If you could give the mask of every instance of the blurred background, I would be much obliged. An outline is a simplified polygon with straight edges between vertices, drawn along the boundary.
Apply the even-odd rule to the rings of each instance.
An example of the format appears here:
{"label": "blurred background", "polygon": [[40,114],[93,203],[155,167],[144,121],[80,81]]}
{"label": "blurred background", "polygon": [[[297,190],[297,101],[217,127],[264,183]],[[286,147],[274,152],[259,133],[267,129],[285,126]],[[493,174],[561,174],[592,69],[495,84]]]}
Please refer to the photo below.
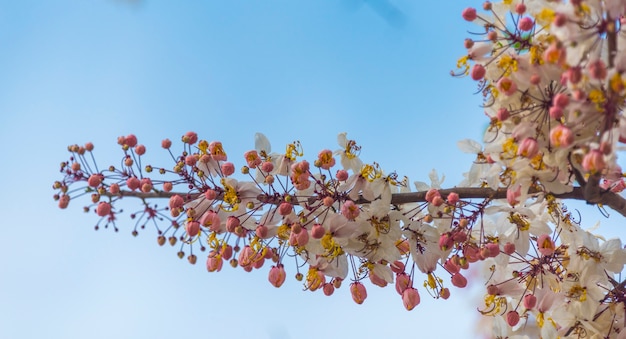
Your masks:
{"label": "blurred background", "polygon": [[[72,201],[68,210],[59,210],[53,200],[52,182],[60,179],[59,163],[68,159],[67,145],[92,141],[99,166],[118,164],[122,156],[115,138],[133,132],[147,148],[147,162],[160,166],[172,166],[168,155],[160,147],[160,139],[169,138],[178,146],[181,135],[193,129],[204,139],[222,141],[231,159],[240,166],[243,152],[254,147],[254,132],[264,132],[279,152],[288,141],[301,140],[308,160],[324,148],[337,149],[336,134],[346,132],[362,146],[361,158],[414,180],[426,181],[432,167],[446,175],[445,186],[455,186],[474,158],[457,150],[456,141],[466,138],[479,140],[486,122],[473,81],[451,77],[468,28],[459,15],[467,3],[400,0],[283,1],[47,0],[0,1],[0,147],[2,151],[0,208],[6,218],[1,223],[0,270],[0,338],[164,338],[196,336],[214,338],[391,338],[400,336],[453,338],[473,338],[478,317],[474,306],[482,298],[476,293],[453,289],[451,300],[434,300],[421,288],[422,304],[408,313],[393,287],[381,289],[368,285],[368,298],[362,306],[353,303],[346,285],[331,297],[305,291],[288,266],[288,280],[279,290],[267,283],[268,266],[251,274],[225,266],[221,273],[207,273],[202,254],[194,267],[176,256],[176,248],[157,246],[155,232],[147,230],[132,238],[133,222],[121,216],[118,234],[109,229],[94,231],[97,216],[81,212],[84,202]],[[601,233],[621,235],[619,228],[604,220]],[[592,226],[600,215],[593,211],[582,220]]]}

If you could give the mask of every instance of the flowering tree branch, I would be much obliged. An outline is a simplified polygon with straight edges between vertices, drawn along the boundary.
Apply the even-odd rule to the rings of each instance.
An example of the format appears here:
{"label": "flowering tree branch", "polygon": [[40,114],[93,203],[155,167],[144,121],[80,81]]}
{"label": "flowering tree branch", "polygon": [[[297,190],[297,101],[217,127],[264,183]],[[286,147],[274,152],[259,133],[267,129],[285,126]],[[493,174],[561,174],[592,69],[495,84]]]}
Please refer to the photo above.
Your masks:
{"label": "flowering tree branch", "polygon": [[[111,227],[118,231],[122,200],[140,200],[140,207],[128,215],[134,221],[133,236],[148,227],[156,229],[158,245],[180,246],[177,255],[195,265],[198,252],[206,252],[206,270],[219,273],[224,263],[252,272],[271,262],[267,278],[274,287],[281,287],[290,269],[307,290],[331,295],[348,278],[351,298],[361,305],[367,298],[366,280],[378,287],[393,285],[407,311],[421,303],[417,284],[434,298],[447,299],[451,294],[450,286],[464,288],[468,283],[467,269],[484,270],[485,298],[478,311],[491,320],[493,337],[626,338],[626,291],[621,276],[626,260],[626,252],[620,239],[604,239],[585,230],[562,203],[562,199],[573,199],[612,209],[626,217],[626,200],[619,194],[626,188],[625,175],[617,162],[618,150],[626,141],[626,118],[622,112],[626,98],[626,34],[622,31],[626,9],[622,1],[515,1],[485,2],[481,11],[468,7],[461,15],[466,21],[476,23],[479,33],[464,42],[468,52],[458,60],[456,76],[468,76],[480,85],[489,122],[483,144],[468,139],[458,142],[462,151],[476,155],[459,186],[445,189],[436,171],[430,173],[430,183],[414,182],[383,170],[377,163],[365,164],[359,157],[361,148],[343,132],[337,138],[338,150],[321,150],[315,159],[305,160],[299,141],[288,144],[284,153],[275,153],[265,135],[256,134],[254,148],[242,154],[243,165],[238,175],[221,142],[201,140],[193,131],[182,136],[182,151],[173,153],[171,140],[164,140],[161,146],[168,151],[173,163],[162,167],[141,165],[146,149],[133,134],[117,138],[123,153],[120,166],[99,167],[94,158],[92,144],[69,146],[70,158],[61,165],[62,178],[53,185],[58,206],[62,208],[87,195],[85,210],[97,214],[96,229]],[[153,200],[168,199],[164,207]]]}

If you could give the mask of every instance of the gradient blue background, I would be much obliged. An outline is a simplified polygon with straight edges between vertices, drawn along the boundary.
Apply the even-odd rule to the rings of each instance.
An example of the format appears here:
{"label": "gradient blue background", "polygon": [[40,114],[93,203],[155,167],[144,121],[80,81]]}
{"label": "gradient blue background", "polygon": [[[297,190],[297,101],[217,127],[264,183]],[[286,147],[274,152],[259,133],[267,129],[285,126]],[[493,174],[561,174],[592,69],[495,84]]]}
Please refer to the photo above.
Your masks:
{"label": "gradient blue background", "polygon": [[177,141],[188,129],[198,132],[202,138],[222,141],[230,157],[240,164],[241,154],[254,146],[254,132],[264,132],[279,152],[288,141],[301,140],[309,160],[322,148],[337,149],[336,134],[345,131],[363,147],[362,157],[366,162],[377,161],[385,169],[425,182],[432,167],[446,174],[448,187],[457,183],[473,158],[457,150],[456,141],[465,138],[479,139],[486,123],[474,83],[449,76],[460,54],[468,26],[460,18],[463,2],[394,0],[292,1],[226,1],[0,0],[0,144],[3,158],[0,168],[2,178],[0,252],[0,338],[173,338],[195,336],[211,338],[313,338],[474,337],[476,294],[453,290],[452,301],[433,300],[421,288],[422,304],[411,312],[405,311],[393,287],[385,289],[368,286],[369,297],[362,306],[353,303],[345,286],[329,298],[320,293],[303,292],[301,284],[290,277],[283,287],[275,290],[267,281],[267,268],[249,274],[226,266],[220,274],[207,274],[202,254],[196,267],[178,259],[174,248],[157,246],[155,232],[143,231],[137,239],[130,235],[132,221],[121,218],[119,234],[109,230],[93,231],[96,216],[82,213],[83,202],[73,201],[68,210],[59,210],[52,198],[52,183],[60,178],[57,164],[67,159],[66,145],[93,141],[99,165],[118,164],[121,156],[115,137],[134,133],[148,149],[147,157],[153,164],[170,164],[159,143],[165,137]]}

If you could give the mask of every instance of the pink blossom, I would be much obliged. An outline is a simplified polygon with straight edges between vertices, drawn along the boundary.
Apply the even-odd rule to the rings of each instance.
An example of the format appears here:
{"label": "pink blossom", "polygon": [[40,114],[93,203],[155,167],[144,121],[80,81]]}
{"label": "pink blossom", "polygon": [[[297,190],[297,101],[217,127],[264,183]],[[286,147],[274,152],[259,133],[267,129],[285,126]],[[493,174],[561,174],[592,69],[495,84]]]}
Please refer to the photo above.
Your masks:
{"label": "pink blossom", "polygon": [[606,167],[606,163],[605,163],[603,154],[599,150],[595,149],[592,150],[583,157],[582,165],[585,170],[593,174],[600,172]]}
{"label": "pink blossom", "polygon": [[196,143],[198,141],[198,137],[197,133],[190,131],[183,135],[182,138],[182,142],[192,145]]}
{"label": "pink blossom", "polygon": [[573,144],[574,140],[574,136],[572,130],[567,127],[563,125],[556,125],[550,132],[550,141],[553,146],[558,147],[568,147]]}
{"label": "pink blossom", "polygon": [[517,85],[514,81],[507,77],[502,77],[497,83],[497,89],[504,94],[508,96],[515,94],[517,90]]}
{"label": "pink blossom", "polygon": [[244,157],[247,163],[248,167],[255,169],[253,168],[255,168],[262,163],[262,161],[258,154],[256,150],[251,150],[244,153]]}
{"label": "pink blossom", "polygon": [[316,167],[317,166],[323,169],[327,170],[334,166],[336,161],[335,160],[333,156],[333,152],[327,149],[323,150],[318,153],[318,158],[316,163]]}
{"label": "pink blossom", "polygon": [[537,250],[544,256],[549,256],[553,254],[555,252],[556,246],[554,242],[548,234],[543,234],[537,238]]}
{"label": "pink blossom", "polygon": [[208,148],[211,155],[214,160],[219,161],[226,161],[227,159],[227,155],[224,150],[221,142],[217,141],[214,141],[209,144]]}
{"label": "pink blossom", "polygon": [[341,212],[344,217],[345,217],[349,220],[355,220],[358,216],[360,214],[360,210],[358,206],[353,201],[349,200],[345,202],[341,208]]}
{"label": "pink blossom", "polygon": [[539,145],[536,139],[528,137],[523,140],[522,141],[519,146],[517,154],[524,157],[528,158],[532,158],[536,156],[538,154],[539,150]]}

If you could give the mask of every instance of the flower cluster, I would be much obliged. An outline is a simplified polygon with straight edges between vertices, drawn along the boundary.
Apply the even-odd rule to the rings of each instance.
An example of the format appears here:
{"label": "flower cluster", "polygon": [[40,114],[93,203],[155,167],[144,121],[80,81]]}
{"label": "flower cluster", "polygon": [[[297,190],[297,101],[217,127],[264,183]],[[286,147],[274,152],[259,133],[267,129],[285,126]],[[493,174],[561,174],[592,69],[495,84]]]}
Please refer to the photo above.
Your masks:
{"label": "flower cluster", "polygon": [[[583,230],[552,196],[582,189],[585,200],[590,203],[601,203],[605,195],[624,190],[623,171],[617,163],[616,150],[626,139],[626,122],[622,110],[626,96],[626,35],[622,29],[626,7],[623,1],[539,1],[505,0],[497,3],[484,2],[481,9],[467,8],[462,12],[463,19],[478,25],[478,34],[464,42],[468,53],[458,60],[459,75],[468,75],[477,82],[484,97],[484,110],[491,122],[484,138],[485,147],[468,139],[459,144],[464,151],[477,154],[477,160],[461,185],[507,189],[506,204],[495,204],[485,209],[485,215],[493,215],[483,223],[482,235],[503,244],[500,255],[488,259],[487,292],[483,313],[495,316],[496,337],[524,336],[549,338],[564,337],[626,337],[623,306],[615,307],[624,296],[624,285],[616,280],[626,261],[626,255],[619,239],[606,241]],[[541,199],[529,199],[529,192],[543,192]]]}
{"label": "flower cluster", "polygon": [[[626,217],[626,201],[617,194],[626,187],[615,152],[626,139],[626,119],[621,112],[626,96],[626,35],[621,30],[626,8],[622,1],[546,1],[505,0],[499,3],[484,2],[482,9],[468,8],[461,13],[464,20],[478,24],[480,32],[464,42],[468,53],[458,61],[459,75],[468,75],[477,82],[484,97],[484,111],[490,121],[483,144],[469,140],[458,142],[461,150],[477,155],[459,188],[443,189],[443,177],[431,171],[430,183],[414,182],[414,192],[407,178],[386,172],[376,163],[365,163],[359,158],[361,147],[344,133],[338,135],[336,150],[322,149],[314,159],[305,160],[302,146],[297,141],[287,144],[283,152],[273,152],[268,138],[257,133],[254,148],[243,153],[243,158],[229,156],[221,142],[201,140],[193,131],[181,136],[182,151],[172,153],[172,142],[166,139],[160,145],[170,153],[173,165],[161,167],[142,164],[147,149],[132,135],[117,138],[123,153],[119,166],[99,167],[93,157],[93,144],[69,146],[71,158],[60,166],[63,179],[53,184],[60,209],[86,194],[91,202],[84,209],[98,215],[97,228],[117,227],[121,199],[133,197],[142,201],[142,207],[129,215],[135,221],[134,236],[147,226],[156,228],[158,245],[179,246],[178,256],[195,265],[198,253],[204,253],[208,272],[221,272],[224,262],[249,272],[269,266],[268,279],[271,285],[281,287],[289,275],[304,284],[305,289],[331,295],[348,278],[353,301],[364,304],[368,288],[394,286],[404,307],[410,311],[420,303],[420,292],[445,300],[451,295],[450,287],[463,288],[479,274],[468,274],[469,269],[484,270],[485,298],[478,311],[493,321],[493,336],[500,338],[595,338],[626,338],[625,322],[626,282],[619,277],[626,260],[626,251],[618,239],[606,240],[583,229],[561,202],[564,197],[610,207]],[[160,198],[169,200],[165,207],[155,204]]]}

